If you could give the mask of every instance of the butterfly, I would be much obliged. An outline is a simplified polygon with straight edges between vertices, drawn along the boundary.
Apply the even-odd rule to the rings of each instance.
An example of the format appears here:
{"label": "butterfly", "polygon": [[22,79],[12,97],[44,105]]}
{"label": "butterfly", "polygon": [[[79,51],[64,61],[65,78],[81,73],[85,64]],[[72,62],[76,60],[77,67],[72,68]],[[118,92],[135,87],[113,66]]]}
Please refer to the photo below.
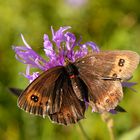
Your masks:
{"label": "butterfly", "polygon": [[45,71],[41,74],[23,91],[20,90],[18,93],[22,92],[18,98],[18,107],[32,114],[38,115],[43,117],[48,116],[54,122],[61,124],[67,125],[73,123],[75,123],[84,118],[84,115],[86,108],[85,102],[87,102],[89,106],[91,106],[94,112],[98,112],[100,113],[107,112],[118,107],[118,103],[122,100],[123,97],[122,82],[126,81],[131,78],[134,71],[137,67],[140,60],[140,56],[136,52],[125,50],[121,51],[106,51],[94,52],[90,53],[83,57],[78,59],[74,62],[71,62],[66,56],[65,66],[57,66]]}

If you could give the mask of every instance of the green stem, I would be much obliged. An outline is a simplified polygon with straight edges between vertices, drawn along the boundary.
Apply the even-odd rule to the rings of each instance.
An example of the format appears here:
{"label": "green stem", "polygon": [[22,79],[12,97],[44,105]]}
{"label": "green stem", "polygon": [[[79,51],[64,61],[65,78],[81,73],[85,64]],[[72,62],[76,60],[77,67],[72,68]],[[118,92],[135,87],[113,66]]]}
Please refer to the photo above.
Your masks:
{"label": "green stem", "polygon": [[114,122],[112,118],[111,118],[109,113],[103,113],[101,116],[103,121],[107,124],[108,129],[110,137],[110,140],[115,140],[114,134],[113,131]]}
{"label": "green stem", "polygon": [[85,139],[86,140],[90,140],[90,139],[84,129],[81,123],[79,121],[78,123],[79,127]]}

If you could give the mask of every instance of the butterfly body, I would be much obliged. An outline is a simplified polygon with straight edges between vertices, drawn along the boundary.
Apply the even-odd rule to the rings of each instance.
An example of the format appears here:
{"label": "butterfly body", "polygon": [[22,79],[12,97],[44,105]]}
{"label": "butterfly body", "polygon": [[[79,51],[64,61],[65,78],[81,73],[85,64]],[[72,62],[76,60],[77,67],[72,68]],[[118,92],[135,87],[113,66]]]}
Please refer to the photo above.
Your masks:
{"label": "butterfly body", "polygon": [[45,117],[47,114],[51,120],[60,124],[69,125],[67,124],[75,123],[84,117],[85,107],[85,100],[91,106],[94,111],[100,113],[108,111],[115,108],[122,99],[123,98],[123,94],[121,82],[129,79],[139,63],[140,58],[138,54],[134,52],[130,51],[111,51],[107,52],[92,53],[87,55],[82,58],[78,59],[74,62],[71,62],[67,57],[65,66],[57,66],[48,70],[44,72],[37,78],[23,91],[18,100],[18,106],[28,112]]}

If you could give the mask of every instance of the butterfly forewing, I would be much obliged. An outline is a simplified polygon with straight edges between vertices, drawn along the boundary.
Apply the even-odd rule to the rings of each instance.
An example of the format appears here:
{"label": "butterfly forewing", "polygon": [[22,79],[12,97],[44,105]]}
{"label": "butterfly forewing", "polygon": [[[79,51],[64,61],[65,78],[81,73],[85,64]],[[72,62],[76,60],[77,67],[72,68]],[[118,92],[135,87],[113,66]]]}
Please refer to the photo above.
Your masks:
{"label": "butterfly forewing", "polygon": [[132,76],[132,74],[136,68],[140,60],[140,56],[136,53],[131,51],[106,51],[108,52],[103,52],[93,53],[89,54],[83,58],[79,59],[74,63],[77,68],[78,69],[80,78],[84,81],[89,90],[89,103],[92,107],[94,111],[100,112],[109,111],[110,109],[114,109],[122,98],[123,96],[121,82],[128,79]]}
{"label": "butterfly forewing", "polygon": [[[57,92],[59,95],[59,93],[60,92],[56,91],[56,86],[59,86],[55,84],[56,82],[59,78],[62,73],[63,73],[64,69],[63,67],[59,66],[57,67],[50,69],[49,70],[44,72],[29,85],[22,93],[18,99],[18,106],[24,110],[31,113],[38,115],[44,116],[45,115],[49,112],[49,113],[53,113],[59,111],[61,105],[61,101],[60,99],[58,105],[57,103],[57,108],[53,107],[52,108],[54,101],[52,97],[53,96],[55,97]],[[60,84],[61,86],[61,82],[60,80]],[[61,98],[60,96],[59,98]]]}
{"label": "butterfly forewing", "polygon": [[135,52],[125,50],[127,51],[105,51],[96,53],[92,53],[76,61],[75,64],[78,68],[80,73],[80,71],[84,70],[82,69],[86,69],[88,73],[93,73],[95,77],[96,76],[106,78],[121,78],[122,80],[123,81],[129,79],[132,75],[132,74],[137,67],[137,64],[138,66],[140,60],[140,56]]}

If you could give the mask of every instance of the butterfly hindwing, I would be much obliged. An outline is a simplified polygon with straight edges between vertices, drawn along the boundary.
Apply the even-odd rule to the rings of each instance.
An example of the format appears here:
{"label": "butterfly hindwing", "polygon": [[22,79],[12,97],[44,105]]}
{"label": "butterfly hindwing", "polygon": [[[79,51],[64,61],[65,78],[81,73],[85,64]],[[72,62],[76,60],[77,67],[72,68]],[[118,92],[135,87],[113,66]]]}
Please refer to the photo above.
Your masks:
{"label": "butterfly hindwing", "polygon": [[85,76],[81,75],[83,80],[87,86],[89,90],[88,97],[89,95],[89,104],[92,108],[94,112],[99,112],[101,113],[105,111],[110,111],[110,110],[115,108],[122,99],[123,98],[123,94],[122,87],[120,81],[115,81],[99,79],[93,79],[91,74],[90,77],[88,74],[83,75]]}
{"label": "butterfly hindwing", "polygon": [[136,68],[139,62],[140,58],[138,54],[134,52],[130,51],[107,51],[109,52],[104,52],[92,53],[80,59],[79,59],[74,63],[77,68],[79,73],[79,77],[84,81],[89,90],[89,103],[92,107],[94,111],[99,112],[109,111],[110,109],[114,109],[122,98],[123,94],[121,82],[126,80],[129,79]]}
{"label": "butterfly hindwing", "polygon": [[80,120],[84,118],[85,106],[85,105],[84,101],[79,100],[74,91],[71,84],[70,79],[66,78],[63,82],[62,90],[61,88],[63,94],[62,95],[62,102],[61,106],[60,111],[52,114],[49,114],[50,119],[55,122],[61,124],[67,125],[73,123],[75,123]]}

